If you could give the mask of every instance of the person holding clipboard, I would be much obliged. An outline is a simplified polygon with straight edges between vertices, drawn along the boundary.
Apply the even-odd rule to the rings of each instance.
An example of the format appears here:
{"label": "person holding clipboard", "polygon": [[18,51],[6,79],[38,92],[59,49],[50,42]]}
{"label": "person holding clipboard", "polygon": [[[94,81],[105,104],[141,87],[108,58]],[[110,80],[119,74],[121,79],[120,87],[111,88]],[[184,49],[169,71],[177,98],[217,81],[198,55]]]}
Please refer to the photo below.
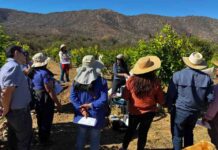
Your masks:
{"label": "person holding clipboard", "polygon": [[90,150],[96,150],[100,149],[100,138],[101,130],[105,124],[105,117],[107,114],[108,96],[107,91],[108,93],[107,81],[101,77],[101,69],[105,66],[98,61],[96,61],[92,55],[85,55],[82,61],[82,66],[77,69],[77,74],[73,82],[71,89],[70,96],[70,100],[73,105],[74,110],[75,114],[73,122],[77,124],[77,131],[76,150],[83,150],[84,148],[87,135],[89,135],[90,141]]}

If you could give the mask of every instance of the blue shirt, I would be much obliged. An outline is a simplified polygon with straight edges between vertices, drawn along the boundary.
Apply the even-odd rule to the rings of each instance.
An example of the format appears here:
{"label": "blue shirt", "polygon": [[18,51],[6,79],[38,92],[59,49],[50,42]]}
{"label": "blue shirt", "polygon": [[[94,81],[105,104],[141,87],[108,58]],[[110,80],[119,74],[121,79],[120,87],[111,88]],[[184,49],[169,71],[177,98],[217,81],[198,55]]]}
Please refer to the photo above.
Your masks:
{"label": "blue shirt", "polygon": [[97,122],[95,128],[100,128],[104,127],[105,123],[106,107],[106,106],[108,102],[108,93],[107,95],[108,90],[107,85],[107,81],[104,79],[100,77],[94,81],[93,86],[94,92],[80,91],[75,90],[75,83],[72,84],[70,95],[70,100],[73,105],[75,114],[75,117],[83,116],[82,115],[80,112],[80,106],[83,104],[88,103],[92,103],[92,108],[88,110],[89,116],[97,119]]}
{"label": "blue shirt", "polygon": [[53,80],[53,78],[49,73],[47,70],[41,69],[35,69],[35,70],[32,80],[32,86],[34,90],[45,90],[44,85],[45,83],[46,85],[49,81]]}
{"label": "blue shirt", "polygon": [[16,88],[12,96],[11,102],[11,106],[10,107],[12,110],[17,109],[25,108],[29,106],[29,102],[31,101],[31,97],[28,85],[28,83],[23,72],[22,73],[21,67],[14,59],[10,58],[8,58],[6,64],[2,66],[0,73],[0,85],[1,89],[3,89],[7,87],[16,87]]}
{"label": "blue shirt", "polygon": [[173,74],[172,80],[169,85],[167,95],[167,100],[166,102],[169,108],[173,104],[175,104],[176,108],[179,108],[183,110],[190,111],[200,111],[206,108],[207,104],[214,100],[213,87],[213,82],[210,77],[206,74],[200,71],[189,68],[186,68]]}

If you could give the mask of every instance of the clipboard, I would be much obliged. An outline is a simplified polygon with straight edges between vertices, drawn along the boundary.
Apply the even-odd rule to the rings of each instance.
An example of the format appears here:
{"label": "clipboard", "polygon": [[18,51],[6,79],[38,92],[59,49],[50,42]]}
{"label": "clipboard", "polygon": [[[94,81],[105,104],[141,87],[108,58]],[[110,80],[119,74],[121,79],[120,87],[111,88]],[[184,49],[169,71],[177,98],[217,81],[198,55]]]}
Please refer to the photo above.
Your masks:
{"label": "clipboard", "polygon": [[83,125],[90,126],[94,127],[96,125],[97,121],[97,119],[96,118],[88,117],[87,118],[82,116],[78,116],[74,117],[73,123],[74,121],[74,123]]}

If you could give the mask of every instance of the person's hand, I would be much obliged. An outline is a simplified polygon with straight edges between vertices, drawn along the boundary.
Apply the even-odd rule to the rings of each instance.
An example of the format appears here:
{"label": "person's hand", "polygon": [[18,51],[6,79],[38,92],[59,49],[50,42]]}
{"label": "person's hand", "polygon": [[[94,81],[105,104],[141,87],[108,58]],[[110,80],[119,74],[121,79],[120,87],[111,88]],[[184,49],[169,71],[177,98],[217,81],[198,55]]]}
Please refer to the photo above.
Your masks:
{"label": "person's hand", "polygon": [[2,118],[3,117],[5,117],[9,111],[9,110],[3,108]]}
{"label": "person's hand", "polygon": [[129,77],[129,75],[125,73],[124,72],[124,77],[128,79]]}
{"label": "person's hand", "polygon": [[62,105],[59,103],[57,103],[57,107],[56,105],[57,109],[58,110],[56,111],[61,112],[62,108]]}
{"label": "person's hand", "polygon": [[202,123],[207,122],[209,121],[204,115],[202,118]]}
{"label": "person's hand", "polygon": [[87,118],[89,115],[86,109],[85,108],[81,108],[80,111],[83,116]]}
{"label": "person's hand", "polygon": [[79,107],[82,108],[83,108],[87,110],[91,108],[92,106],[92,104],[90,103],[86,104],[84,104]]}

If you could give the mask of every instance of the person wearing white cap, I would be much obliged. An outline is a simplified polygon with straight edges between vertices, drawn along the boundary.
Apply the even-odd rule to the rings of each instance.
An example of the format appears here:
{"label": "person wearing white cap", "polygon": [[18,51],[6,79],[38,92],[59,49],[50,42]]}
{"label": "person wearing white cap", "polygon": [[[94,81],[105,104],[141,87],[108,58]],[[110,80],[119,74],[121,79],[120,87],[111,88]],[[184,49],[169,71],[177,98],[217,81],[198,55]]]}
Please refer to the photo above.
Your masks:
{"label": "person wearing white cap", "polygon": [[107,85],[107,81],[101,76],[101,69],[105,66],[98,61],[96,61],[92,55],[87,55],[83,57],[83,58],[81,67],[77,69],[77,74],[72,85],[70,95],[70,100],[73,105],[74,110],[75,114],[74,119],[75,124],[77,119],[78,121],[82,117],[90,117],[96,119],[96,124],[91,125],[85,124],[86,125],[77,124],[78,130],[76,144],[76,150],[83,150],[85,145],[86,139],[88,135],[90,139],[90,150],[96,150],[100,149],[100,136],[101,130],[105,124],[105,116],[107,115],[108,97],[107,91],[108,91]]}
{"label": "person wearing white cap", "polygon": [[29,77],[32,81],[32,87],[34,92],[35,102],[35,108],[37,120],[39,140],[41,144],[45,145],[49,144],[50,133],[53,120],[55,104],[57,105],[57,110],[60,111],[61,109],[61,105],[54,90],[54,82],[53,73],[49,70],[46,67],[50,58],[46,57],[43,53],[36,53],[32,58],[33,62],[32,69],[29,74]]}
{"label": "person wearing white cap", "polygon": [[113,65],[113,76],[112,91],[112,96],[114,93],[115,95],[117,91],[118,91],[121,86],[125,85],[126,81],[126,80],[129,76],[129,71],[127,65],[124,60],[124,55],[122,54],[118,54],[116,57],[116,61]]}
{"label": "person wearing white cap", "polygon": [[[65,44],[61,44],[59,53],[60,63],[61,74],[60,77],[60,81],[64,83],[66,81],[69,82],[69,71],[71,62],[70,59],[71,57],[66,48],[66,45]],[[66,79],[67,80],[64,80],[64,74]]]}
{"label": "person wearing white cap", "polygon": [[[207,68],[207,64],[203,58],[202,54],[198,52],[194,52],[188,57],[182,57],[183,61],[187,67],[186,68],[174,73],[171,81],[168,88],[167,95],[166,104],[170,110],[171,116],[171,130],[174,150],[179,150],[183,148],[188,146],[193,145],[193,130],[201,111],[205,109],[208,104],[214,100],[213,89],[213,82],[208,74],[207,74],[200,70]],[[184,139],[184,145],[183,142],[183,137]]]}

